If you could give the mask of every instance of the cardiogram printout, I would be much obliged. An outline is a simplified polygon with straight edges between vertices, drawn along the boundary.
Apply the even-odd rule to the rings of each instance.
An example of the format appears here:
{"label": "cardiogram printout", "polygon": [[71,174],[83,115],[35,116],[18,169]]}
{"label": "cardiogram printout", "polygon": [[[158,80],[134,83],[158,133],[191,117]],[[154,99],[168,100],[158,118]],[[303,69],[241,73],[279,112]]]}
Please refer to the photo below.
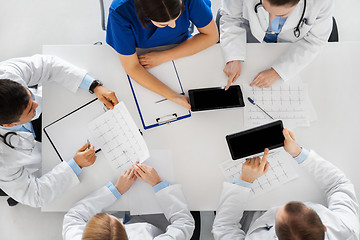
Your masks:
{"label": "cardiogram printout", "polygon": [[100,147],[106,159],[110,161],[112,166],[122,172],[130,168],[136,161],[143,162],[150,157],[149,151],[145,142],[139,130],[126,107],[124,103],[120,102],[113,109],[108,111],[89,123],[88,126],[92,135],[96,142]]}
{"label": "cardiogram printout", "polygon": [[293,128],[301,126],[310,126],[310,122],[316,119],[316,114],[311,104],[308,94],[308,86],[300,81],[298,82],[275,84],[269,88],[250,87],[248,84],[244,84],[242,87],[246,101],[246,105],[244,111],[244,124],[245,128],[253,127],[267,123],[273,120],[269,117],[256,106],[247,101],[248,97],[252,98],[256,104],[257,104],[275,119],[278,119],[283,121],[285,127],[289,128]]}
{"label": "cardiogram printout", "polygon": [[[267,160],[270,165],[267,173],[255,180],[252,186],[250,194],[250,198],[253,198],[270,191],[273,189],[298,177],[296,170],[291,164],[292,157],[282,148],[269,153]],[[229,160],[224,162],[219,165],[225,177],[228,182],[232,182],[234,177],[239,177],[241,173],[242,166],[246,159],[242,159],[238,160]]]}

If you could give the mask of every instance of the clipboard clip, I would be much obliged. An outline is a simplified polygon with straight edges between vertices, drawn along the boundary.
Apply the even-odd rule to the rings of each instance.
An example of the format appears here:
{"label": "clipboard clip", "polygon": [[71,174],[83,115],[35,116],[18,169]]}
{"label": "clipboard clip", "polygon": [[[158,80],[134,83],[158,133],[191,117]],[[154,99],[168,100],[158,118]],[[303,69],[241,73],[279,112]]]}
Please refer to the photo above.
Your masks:
{"label": "clipboard clip", "polygon": [[166,115],[165,116],[158,118],[156,118],[156,120],[157,124],[161,125],[162,124],[169,123],[173,121],[176,121],[177,119],[178,118],[176,113],[172,114]]}

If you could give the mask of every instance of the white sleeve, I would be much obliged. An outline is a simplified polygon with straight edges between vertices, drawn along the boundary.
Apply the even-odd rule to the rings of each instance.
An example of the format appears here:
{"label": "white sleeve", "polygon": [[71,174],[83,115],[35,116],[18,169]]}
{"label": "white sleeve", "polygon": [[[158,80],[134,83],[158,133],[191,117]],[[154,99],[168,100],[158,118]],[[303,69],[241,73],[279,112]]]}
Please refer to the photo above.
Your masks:
{"label": "white sleeve", "polygon": [[246,29],[242,26],[244,22],[242,10],[243,8],[243,0],[222,0],[222,5],[220,9],[221,18],[220,19],[220,43],[224,54],[225,62],[236,60],[244,61],[246,56]]}
{"label": "white sleeve", "polygon": [[325,160],[313,151],[310,151],[308,158],[300,165],[311,174],[326,194],[328,209],[332,211],[336,216],[340,218],[346,228],[357,236],[359,235],[359,206],[354,187],[350,180],[346,178],[345,174],[331,163]]}
{"label": "white sleeve", "polygon": [[76,92],[81,82],[87,73],[86,71],[75,66],[55,56],[47,55],[35,55],[30,57],[18,58],[10,59],[0,63],[0,78],[4,79],[5,78],[16,81],[25,86],[30,86],[41,85],[46,82],[56,82],[73,92]]}
{"label": "white sleeve", "polygon": [[272,67],[280,76],[285,82],[291,79],[295,76],[309,64],[313,61],[320,52],[323,46],[325,46],[332,30],[332,18],[334,11],[334,0],[328,1],[322,1],[323,5],[315,21],[311,27],[310,31],[301,39],[296,42],[292,43],[286,50],[275,62]]}
{"label": "white sleeve", "polygon": [[88,221],[96,214],[102,212],[106,208],[112,205],[117,199],[108,187],[104,186],[75,204],[64,217],[62,234],[64,240],[81,240],[83,232]]}
{"label": "white sleeve", "polygon": [[244,209],[250,193],[250,188],[243,187],[238,185],[225,182],[223,186],[223,189],[213,225],[212,233],[213,233],[215,240],[226,240],[241,239],[245,238],[245,234],[241,227],[240,221],[243,215]]}
{"label": "white sleeve", "polygon": [[171,239],[182,240],[186,240],[190,239],[193,233],[195,227],[195,223],[186,203],[182,190],[180,185],[171,185],[155,193],[157,201],[167,219],[171,224],[167,228],[165,233],[158,236],[153,239],[156,240]]}
{"label": "white sleeve", "polygon": [[4,169],[0,170],[0,188],[10,196],[20,203],[34,207],[41,207],[51,201],[79,183],[79,180],[75,173],[72,169],[65,161],[56,166],[49,172],[38,178],[29,172],[27,168],[21,167],[22,168]]}

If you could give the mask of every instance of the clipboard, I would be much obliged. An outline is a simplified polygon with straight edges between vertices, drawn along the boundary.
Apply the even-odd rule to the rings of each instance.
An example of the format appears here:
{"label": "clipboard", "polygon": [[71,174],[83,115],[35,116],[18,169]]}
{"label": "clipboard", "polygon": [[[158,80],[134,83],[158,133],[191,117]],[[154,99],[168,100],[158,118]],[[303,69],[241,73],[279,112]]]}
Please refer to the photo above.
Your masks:
{"label": "clipboard", "polygon": [[88,138],[91,143],[97,142],[92,137],[90,132],[88,128],[88,123],[102,114],[107,111],[106,107],[104,106],[102,102],[97,99],[93,99],[93,100],[83,105],[78,108],[55,121],[44,127],[44,132],[59,157],[61,161],[67,161],[73,158],[78,149],[82,147],[86,142]]}
{"label": "clipboard", "polygon": [[[187,118],[191,116],[190,112],[181,106],[169,100],[165,99],[161,96],[141,86],[127,75],[128,79],[134,98],[144,129],[148,129],[152,128]],[[169,61],[153,68],[147,69],[150,73],[176,92],[184,95],[184,93],[180,79],[174,61]]]}

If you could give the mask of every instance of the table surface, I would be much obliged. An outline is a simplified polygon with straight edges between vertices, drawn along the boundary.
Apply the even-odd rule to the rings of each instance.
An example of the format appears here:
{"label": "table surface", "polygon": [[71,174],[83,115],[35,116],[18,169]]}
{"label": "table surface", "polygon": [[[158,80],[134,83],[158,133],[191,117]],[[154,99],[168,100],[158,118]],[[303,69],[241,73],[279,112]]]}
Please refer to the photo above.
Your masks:
{"label": "table surface", "polygon": [[[317,113],[317,120],[311,123],[311,127],[302,127],[294,130],[298,143],[308,149],[312,149],[341,169],[354,184],[359,198],[360,190],[360,174],[356,173],[360,166],[357,154],[360,131],[360,111],[358,105],[360,101],[360,83],[357,71],[358,64],[355,60],[360,54],[360,43],[329,43],[314,61],[299,74],[302,80],[308,84],[310,98]],[[143,131],[149,149],[166,149],[172,151],[174,178],[173,183],[182,183],[183,190],[191,210],[207,211],[216,209],[224,180],[219,164],[231,158],[225,139],[226,135],[240,131],[244,129],[242,108],[224,110],[192,113],[191,118]],[[115,52],[109,46],[77,45],[61,45],[57,46],[44,46],[43,53],[56,55],[80,67],[87,69],[91,75],[102,80],[106,87],[115,91],[119,100],[124,101],[138,127],[142,126],[126,75]],[[226,85],[227,78],[223,72],[224,62],[219,44],[194,55],[176,60],[174,60],[186,94],[188,89]],[[322,192],[315,183],[315,180],[294,163],[300,177],[252,200],[247,206],[248,210],[262,210],[294,200],[301,201],[310,201],[325,204],[325,199]],[[56,84],[51,83],[43,86],[43,127],[94,98],[86,90],[74,94]],[[78,200],[100,187],[110,180],[115,184],[116,178],[106,175],[106,169],[99,163],[95,163],[93,167],[87,168],[79,176],[81,183],[42,209],[44,211],[66,211]],[[270,67],[272,62],[287,49],[288,44],[247,44],[247,60],[242,66],[242,72],[236,84],[250,83],[257,73]],[[59,159],[46,137],[43,135],[43,174],[59,163]],[[126,210],[120,199],[110,210]]]}

